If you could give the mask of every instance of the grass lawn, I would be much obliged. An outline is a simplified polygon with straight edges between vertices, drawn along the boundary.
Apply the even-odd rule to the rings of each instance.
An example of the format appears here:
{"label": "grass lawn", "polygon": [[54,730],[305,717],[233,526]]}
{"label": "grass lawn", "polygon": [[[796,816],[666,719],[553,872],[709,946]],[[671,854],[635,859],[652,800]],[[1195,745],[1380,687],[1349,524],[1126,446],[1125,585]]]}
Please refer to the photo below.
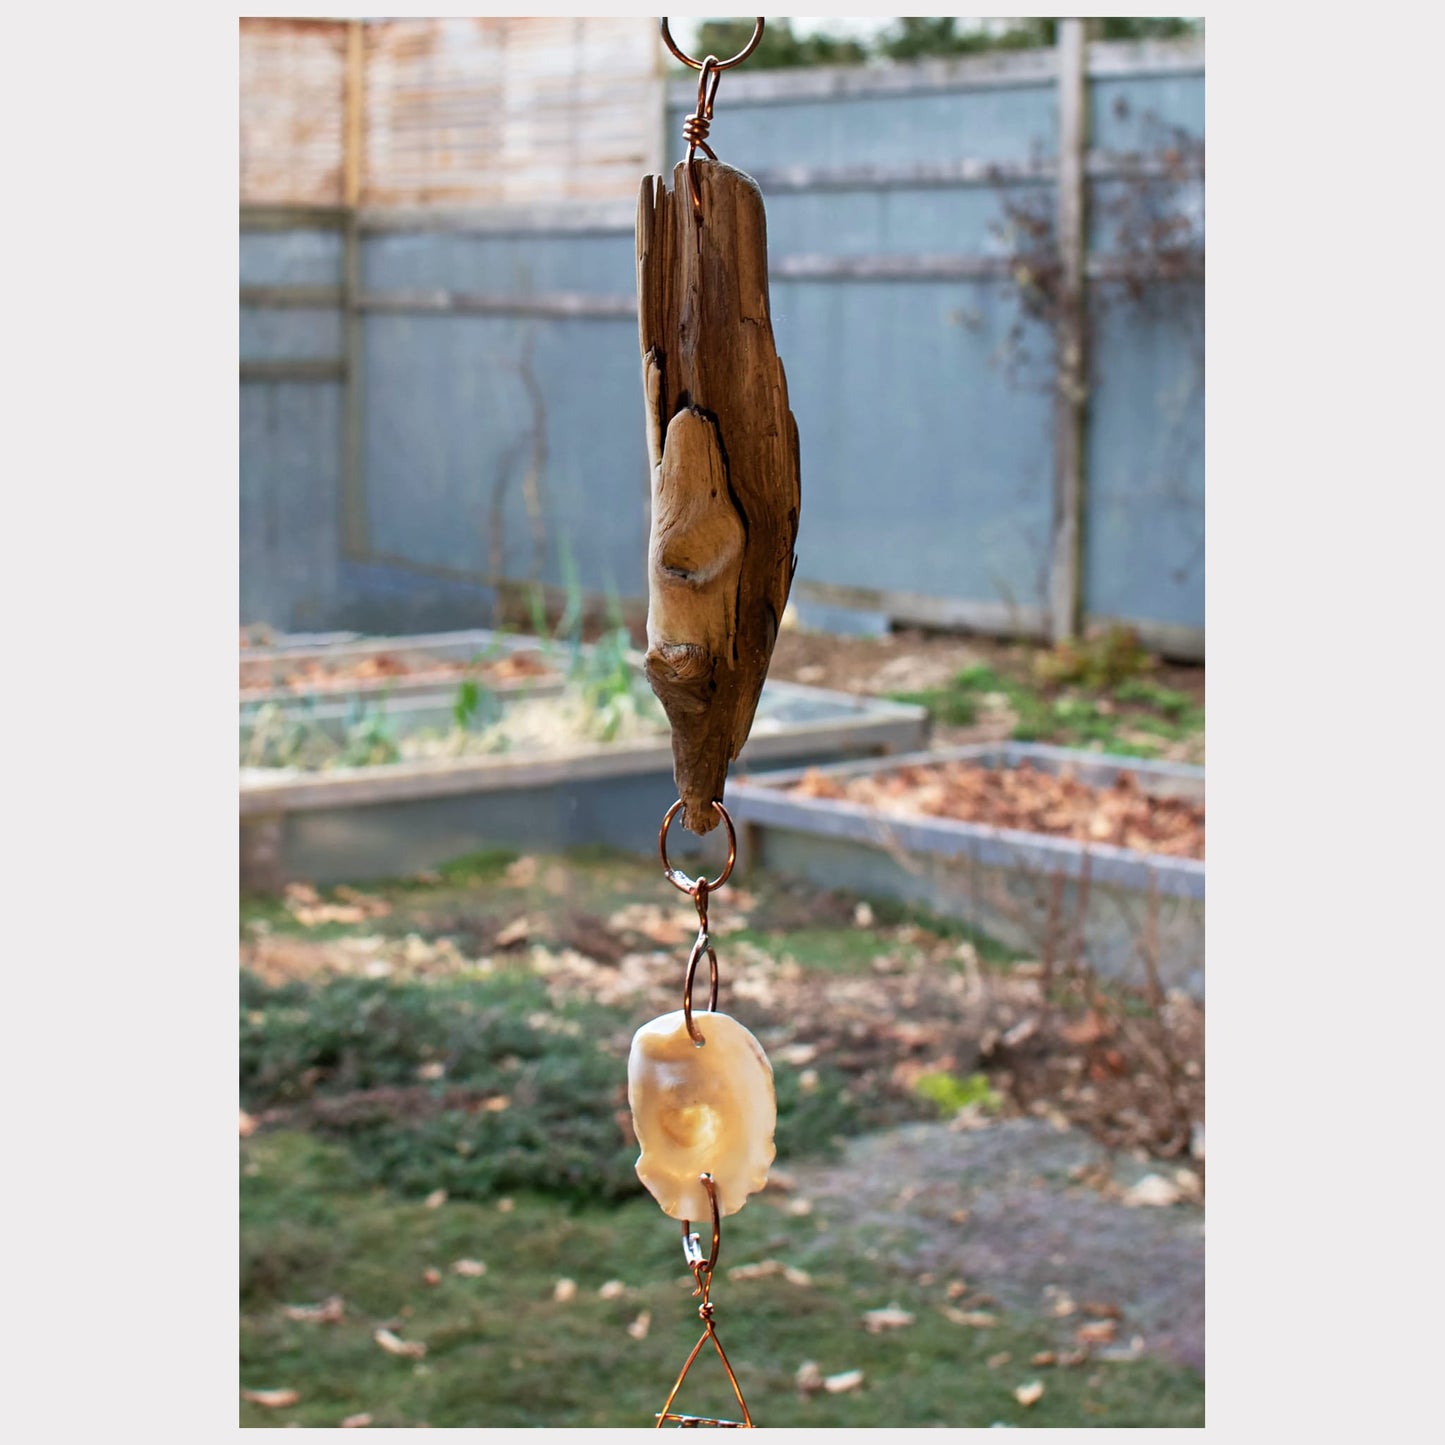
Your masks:
{"label": "grass lawn", "polygon": [[[331,1426],[362,1415],[374,1426],[650,1426],[700,1329],[676,1222],[665,1217],[637,1183],[625,1120],[625,1058],[633,1029],[677,1000],[685,948],[662,940],[692,912],[647,863],[591,853],[561,860],[473,857],[429,880],[298,904],[244,901],[240,1012],[243,1107],[250,1118],[241,1138],[241,1390],[296,1392],[294,1404],[241,1403],[241,1424]],[[1042,1352],[1067,1357],[1079,1322],[979,1301],[988,1280],[950,1296],[951,1279],[910,1274],[865,1227],[827,1231],[780,1182],[726,1220],[714,1296],[718,1326],[757,1423],[768,1426],[1202,1425],[1204,1386],[1198,1373],[1148,1357],[1033,1363]],[[952,1095],[937,1080],[971,1075],[970,1039],[987,1020],[961,987],[965,955],[996,979],[1010,1008],[1009,955],[883,909],[864,927],[851,902],[762,885],[719,892],[713,922],[745,925],[716,937],[723,979],[721,1006],[752,1028],[772,1054],[779,1102],[778,1171],[834,1156],[844,1138],[906,1120],[937,1119]],[[738,1417],[718,1361],[702,1355],[675,1407],[690,1413]],[[857,1389],[800,1391],[798,1369],[811,1360],[823,1376],[863,1370]],[[915,1316],[907,1326],[869,1334],[863,1314],[894,1304]],[[792,1272],[733,1280],[733,1266],[775,1259]],[[960,1323],[948,1310],[993,1314],[993,1324]],[[1036,1380],[1044,1393],[1027,1407],[1014,1392]]]}

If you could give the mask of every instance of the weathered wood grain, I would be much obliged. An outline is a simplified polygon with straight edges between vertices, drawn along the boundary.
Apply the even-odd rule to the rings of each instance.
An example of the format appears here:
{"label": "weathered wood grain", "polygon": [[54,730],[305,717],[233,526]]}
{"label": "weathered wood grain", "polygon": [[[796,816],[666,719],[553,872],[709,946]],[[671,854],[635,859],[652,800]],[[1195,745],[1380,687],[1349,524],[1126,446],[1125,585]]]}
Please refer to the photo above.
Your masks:
{"label": "weathered wood grain", "polygon": [[747,739],[793,576],[800,496],[798,436],[771,330],[765,220],[761,194],[751,178],[725,164],[698,160],[702,221],[693,212],[684,164],[675,167],[671,191],[662,177],[645,177],[639,201],[637,232],[639,320],[652,492],[646,673],[672,724],[675,771],[684,826],[702,835],[720,821],[712,803],[723,798],[729,764]]}

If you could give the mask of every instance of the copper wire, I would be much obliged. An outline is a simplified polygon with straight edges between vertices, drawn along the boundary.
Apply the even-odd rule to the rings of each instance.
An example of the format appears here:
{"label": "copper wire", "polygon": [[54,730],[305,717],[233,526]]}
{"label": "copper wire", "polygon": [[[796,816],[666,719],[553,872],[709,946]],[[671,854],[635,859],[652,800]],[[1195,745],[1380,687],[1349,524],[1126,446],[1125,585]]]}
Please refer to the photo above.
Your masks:
{"label": "copper wire", "polygon": [[[702,1258],[698,1236],[692,1232],[690,1220],[682,1223],[684,1252],[696,1281],[694,1296],[702,1296],[698,1312],[704,1323],[704,1331],[687,1358],[657,1420],[656,1429],[668,1422],[675,1422],[681,1427],[721,1427],[754,1428],[748,1408],[735,1374],[716,1331],[714,1306],[710,1299],[710,1288],[720,1249],[720,1215],[716,1186],[711,1173],[703,1173],[699,1177],[708,1194],[711,1210],[711,1247],[707,1260]],[[716,1349],[743,1415],[741,1422],[671,1413],[671,1406],[698,1355],[710,1340]]]}
{"label": "copper wire", "polygon": [[700,149],[714,162],[719,159],[707,142],[721,72],[740,63],[753,53],[762,37],[765,22],[764,17],[756,17],[753,34],[746,46],[736,55],[723,62],[710,53],[701,62],[683,52],[672,39],[666,17],[661,17],[660,28],[662,39],[673,56],[686,65],[700,72],[696,109],[694,114],[684,119],[683,136],[688,145],[686,169],[694,216],[700,224],[702,219],[701,192],[695,165],[696,152]]}

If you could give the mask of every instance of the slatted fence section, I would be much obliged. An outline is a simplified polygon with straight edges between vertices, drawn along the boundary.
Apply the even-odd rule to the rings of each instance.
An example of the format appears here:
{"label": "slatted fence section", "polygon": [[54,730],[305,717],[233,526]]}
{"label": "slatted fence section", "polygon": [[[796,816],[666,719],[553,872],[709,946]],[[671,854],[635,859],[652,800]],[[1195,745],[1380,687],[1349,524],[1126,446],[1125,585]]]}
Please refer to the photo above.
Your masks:
{"label": "slatted fence section", "polygon": [[[266,470],[313,494],[312,566],[275,567],[247,593],[251,618],[321,624],[385,629],[486,624],[499,592],[538,584],[637,599],[643,592],[647,489],[636,334],[632,227],[639,176],[681,157],[680,123],[695,101],[695,80],[664,81],[650,20],[370,21],[337,41],[361,59],[360,114],[352,113],[355,208],[243,213],[243,224],[333,228],[243,235],[243,329],[254,380],[262,356],[316,373],[282,382],[304,420],[273,403],[266,425],[299,429],[284,457],[256,419],[243,472],[256,491]],[[920,622],[1046,636],[1057,575],[1060,417],[1053,320],[1042,319],[1029,280],[1028,221],[1055,217],[1060,179],[1059,56],[1037,51],[881,68],[725,74],[711,137],[721,156],[756,175],[767,198],[774,320],[802,438],[804,504],[797,596]],[[1152,214],[1174,243],[1202,241],[1203,180],[1169,158],[1170,146],[1203,135],[1202,45],[1093,45],[1087,47],[1086,246],[1088,391],[1078,443],[1083,487],[1078,559],[1085,620],[1121,619],[1182,656],[1203,649],[1202,277],[1197,268],[1138,279],[1149,258],[1119,250]],[[339,428],[338,453],[323,464],[321,450]]]}

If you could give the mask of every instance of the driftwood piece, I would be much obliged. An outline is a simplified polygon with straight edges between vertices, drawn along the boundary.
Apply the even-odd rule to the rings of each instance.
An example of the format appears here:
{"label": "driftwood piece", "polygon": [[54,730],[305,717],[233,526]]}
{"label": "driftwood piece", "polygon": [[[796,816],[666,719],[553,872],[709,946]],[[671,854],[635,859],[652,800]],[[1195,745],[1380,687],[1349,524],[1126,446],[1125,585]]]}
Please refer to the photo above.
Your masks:
{"label": "driftwood piece", "polygon": [[648,176],[642,184],[637,227],[639,317],[652,496],[646,674],[670,721],[683,825],[704,834],[720,821],[712,803],[723,798],[727,769],[748,737],[795,569],[800,490],[798,436],[770,324],[764,208],[753,179],[721,163],[696,160],[703,219],[693,213],[684,164],[675,168],[670,192],[663,177]]}

